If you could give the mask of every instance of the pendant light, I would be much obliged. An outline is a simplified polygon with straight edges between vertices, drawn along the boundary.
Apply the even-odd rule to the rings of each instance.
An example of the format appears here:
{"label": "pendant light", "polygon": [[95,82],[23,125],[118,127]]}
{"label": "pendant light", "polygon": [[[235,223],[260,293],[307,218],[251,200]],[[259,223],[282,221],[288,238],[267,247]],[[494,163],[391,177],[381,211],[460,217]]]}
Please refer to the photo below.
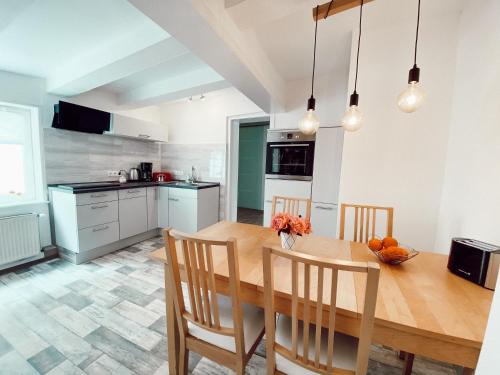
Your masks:
{"label": "pendant light", "polygon": [[363,115],[358,107],[359,100],[359,96],[356,90],[357,88],[358,72],[359,60],[360,46],[362,26],[362,15],[364,0],[361,0],[360,11],[359,26],[358,41],[356,62],[355,83],[354,90],[350,97],[350,101],[348,110],[345,113],[341,121],[343,128],[347,131],[353,132],[358,130],[362,126],[363,120]]}
{"label": "pendant light", "polygon": [[414,63],[413,67],[409,70],[408,86],[398,97],[398,106],[402,111],[407,113],[411,113],[415,111],[420,107],[423,102],[425,98],[425,93],[422,89],[419,84],[420,70],[417,66],[416,62],[417,54],[418,36],[419,32],[420,12],[420,0],[418,0],[418,10],[417,21],[416,36],[414,54]]}
{"label": "pendant light", "polygon": [[315,103],[316,101],[313,94],[314,90],[315,65],[316,53],[317,28],[318,22],[318,13],[319,5],[316,8],[316,15],[315,30],[314,39],[313,62],[312,78],[311,91],[311,95],[307,103],[307,112],[305,116],[300,120],[299,125],[299,130],[303,133],[309,135],[316,133],[319,127],[319,121],[315,113]]}

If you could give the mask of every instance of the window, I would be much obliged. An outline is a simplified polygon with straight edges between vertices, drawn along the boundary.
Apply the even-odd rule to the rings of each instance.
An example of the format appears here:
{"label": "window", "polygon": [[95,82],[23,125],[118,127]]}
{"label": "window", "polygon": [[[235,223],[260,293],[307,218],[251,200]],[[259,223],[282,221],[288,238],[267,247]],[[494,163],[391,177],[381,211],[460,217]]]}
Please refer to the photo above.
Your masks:
{"label": "window", "polygon": [[0,103],[0,205],[10,204],[35,200],[37,196],[37,180],[36,165],[40,164],[40,158],[38,153],[38,162],[35,164],[34,139],[38,139],[38,132],[33,132],[33,119],[37,119],[33,115],[35,110],[30,108]]}

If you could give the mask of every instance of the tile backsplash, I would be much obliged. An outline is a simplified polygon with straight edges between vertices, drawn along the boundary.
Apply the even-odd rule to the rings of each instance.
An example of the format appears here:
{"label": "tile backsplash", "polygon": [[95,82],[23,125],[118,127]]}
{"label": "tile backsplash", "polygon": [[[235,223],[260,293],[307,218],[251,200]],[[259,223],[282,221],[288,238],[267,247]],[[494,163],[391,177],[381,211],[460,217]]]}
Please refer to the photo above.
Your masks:
{"label": "tile backsplash", "polygon": [[159,170],[161,165],[160,144],[111,136],[82,133],[51,128],[45,128],[43,133],[46,176],[47,184],[69,182],[87,182],[111,180],[116,180],[117,177],[107,177],[107,171],[124,169],[128,171],[130,168],[137,167],[140,162],[153,162],[153,170]]}
{"label": "tile backsplash", "polygon": [[184,179],[191,174],[191,169],[193,165],[196,170],[196,178],[203,181],[216,182],[220,182],[220,219],[224,218],[226,183],[226,144],[162,144],[161,149],[161,162],[162,170],[169,171],[174,174],[174,178],[179,179]]}

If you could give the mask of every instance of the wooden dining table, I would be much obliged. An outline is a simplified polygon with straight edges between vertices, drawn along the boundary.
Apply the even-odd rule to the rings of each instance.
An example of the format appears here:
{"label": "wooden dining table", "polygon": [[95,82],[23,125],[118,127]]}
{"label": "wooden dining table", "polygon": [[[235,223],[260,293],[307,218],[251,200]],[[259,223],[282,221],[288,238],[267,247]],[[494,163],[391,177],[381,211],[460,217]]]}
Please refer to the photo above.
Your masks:
{"label": "wooden dining table", "polygon": [[[447,270],[447,256],[442,254],[422,252],[416,257],[398,266],[384,264],[362,243],[310,235],[298,238],[292,251],[344,260],[379,262],[381,268],[372,342],[410,353],[465,367],[470,374],[477,364],[494,292],[460,278]],[[279,236],[269,228],[255,225],[222,221],[200,231],[197,235],[220,240],[236,238],[240,272],[241,297],[243,301],[264,308],[262,246],[279,246]],[[339,274],[335,330],[358,337],[365,285],[364,276],[343,272]],[[291,315],[291,268],[275,259],[275,304],[278,312]],[[169,370],[171,374],[178,374],[178,330],[175,318],[172,295],[166,282],[167,333]],[[217,293],[229,295],[228,267],[225,252],[213,247],[213,254]],[[167,272],[165,248],[160,248],[151,254],[152,258],[164,263]],[[328,304],[323,304],[325,317],[329,308]]]}

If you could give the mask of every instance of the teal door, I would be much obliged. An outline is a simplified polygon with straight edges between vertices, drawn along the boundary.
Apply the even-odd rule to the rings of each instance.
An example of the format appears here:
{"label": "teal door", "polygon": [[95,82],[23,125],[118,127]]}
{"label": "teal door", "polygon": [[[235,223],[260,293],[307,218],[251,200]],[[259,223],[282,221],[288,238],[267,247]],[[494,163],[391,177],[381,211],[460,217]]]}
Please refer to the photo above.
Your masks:
{"label": "teal door", "polygon": [[263,210],[264,191],[264,157],[267,126],[260,125],[258,126],[241,126],[239,132],[239,154],[238,177],[238,207],[248,208],[260,210]]}

